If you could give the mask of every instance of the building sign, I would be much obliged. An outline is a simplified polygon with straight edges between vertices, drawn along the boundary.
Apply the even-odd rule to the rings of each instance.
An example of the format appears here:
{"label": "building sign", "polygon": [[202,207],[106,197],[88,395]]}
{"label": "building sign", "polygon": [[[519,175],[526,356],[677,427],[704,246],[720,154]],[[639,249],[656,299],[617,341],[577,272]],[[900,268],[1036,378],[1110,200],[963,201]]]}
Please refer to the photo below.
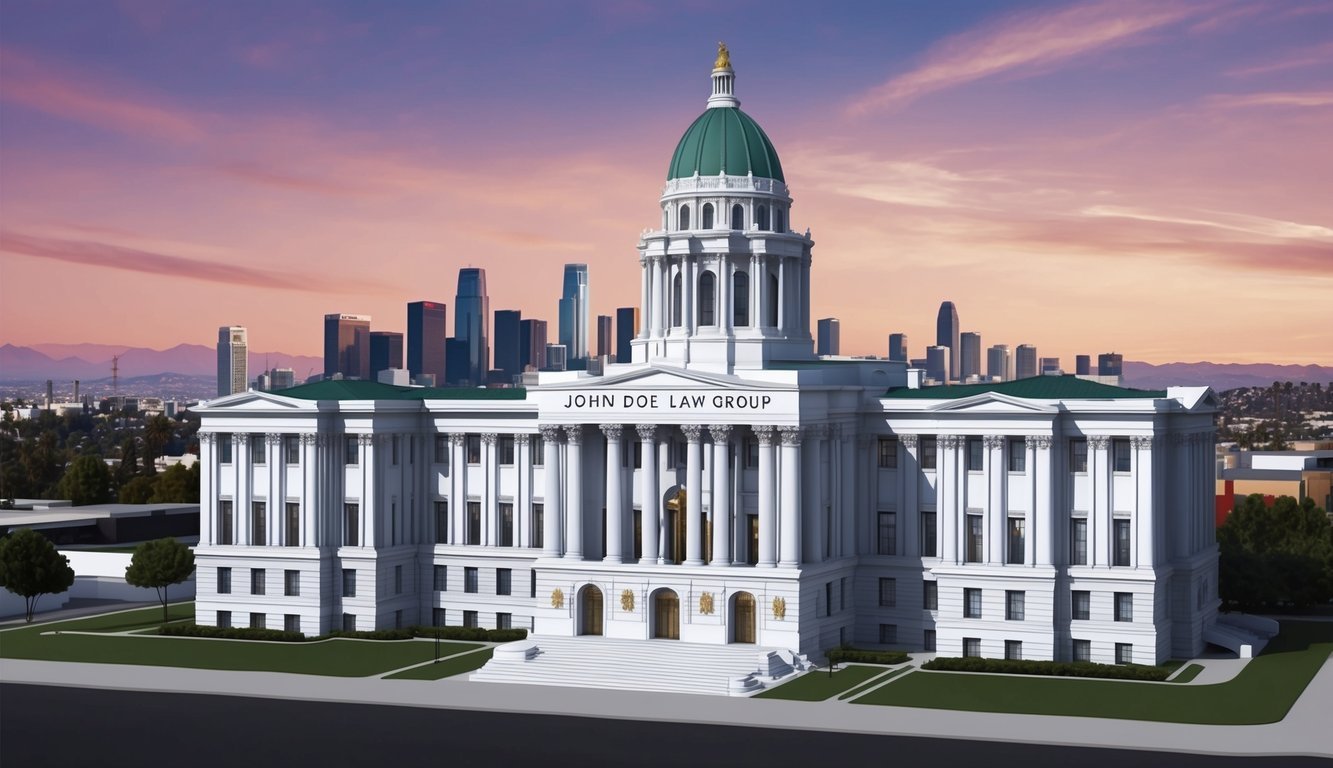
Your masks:
{"label": "building sign", "polygon": [[780,416],[796,416],[799,412],[798,392],[776,390],[722,390],[709,391],[669,390],[647,391],[643,390],[539,391],[541,417],[562,420],[585,420],[591,417],[637,420],[641,417],[661,417],[669,420],[673,416],[695,421],[703,417],[713,417],[746,421],[750,418],[769,419]]}

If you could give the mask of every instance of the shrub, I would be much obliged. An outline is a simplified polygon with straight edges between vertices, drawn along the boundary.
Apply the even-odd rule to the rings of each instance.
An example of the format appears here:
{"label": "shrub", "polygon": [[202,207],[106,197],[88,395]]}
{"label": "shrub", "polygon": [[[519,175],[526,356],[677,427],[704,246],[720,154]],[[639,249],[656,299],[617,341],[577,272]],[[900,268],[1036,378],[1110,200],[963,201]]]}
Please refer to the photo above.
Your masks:
{"label": "shrub", "polygon": [[371,640],[410,640],[414,636],[411,629],[393,629],[391,630],[359,631],[334,630],[323,637]]}
{"label": "shrub", "polygon": [[910,657],[905,653],[898,651],[877,651],[852,648],[838,648],[825,652],[830,664],[854,662],[858,663],[892,665],[908,662]]}
{"label": "shrub", "polygon": [[973,657],[957,658],[936,658],[922,665],[922,669],[936,671],[953,671],[1098,678],[1152,681],[1163,681],[1171,674],[1171,670],[1159,667],[1136,665],[1115,665],[1086,662],[1069,662],[993,659]]}
{"label": "shrub", "polygon": [[478,627],[448,626],[437,627],[423,626],[417,626],[412,629],[415,636],[433,638],[437,636],[443,640],[510,642],[525,639],[528,633],[527,629],[486,629]]}
{"label": "shrub", "polygon": [[293,642],[300,642],[308,639],[302,633],[271,629],[240,627],[219,627],[194,624],[171,624],[158,627],[158,635],[213,638]]}

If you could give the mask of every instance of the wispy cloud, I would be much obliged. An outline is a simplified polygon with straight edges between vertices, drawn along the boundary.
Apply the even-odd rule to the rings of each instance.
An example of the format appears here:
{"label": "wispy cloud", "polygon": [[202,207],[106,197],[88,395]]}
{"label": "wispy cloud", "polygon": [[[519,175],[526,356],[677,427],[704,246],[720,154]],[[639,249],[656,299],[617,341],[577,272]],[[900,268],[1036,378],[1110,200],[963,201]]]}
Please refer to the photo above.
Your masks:
{"label": "wispy cloud", "polygon": [[1140,43],[1148,33],[1202,14],[1218,3],[1148,2],[1144,0],[1099,0],[1062,8],[1014,14],[980,28],[948,38],[932,48],[918,68],[892,78],[855,98],[847,110],[854,115],[900,104],[921,95],[1000,75],[1034,74],[1059,63],[1096,52]]}
{"label": "wispy cloud", "polygon": [[1265,107],[1269,106],[1290,107],[1319,107],[1333,105],[1333,91],[1317,91],[1313,92],[1275,92],[1240,94],[1224,94],[1212,96],[1204,101],[1209,106],[1225,108]]}
{"label": "wispy cloud", "polygon": [[1316,66],[1333,67],[1333,41],[1288,52],[1280,58],[1263,63],[1233,69],[1224,73],[1232,77],[1245,77]]}
{"label": "wispy cloud", "polygon": [[1085,208],[1080,213],[1084,216],[1122,218],[1170,224],[1177,224],[1221,230],[1268,238],[1326,240],[1333,242],[1333,229],[1318,225],[1303,224],[1250,215],[1219,212],[1200,212],[1215,214],[1215,219],[1166,215],[1128,208],[1102,205]]}

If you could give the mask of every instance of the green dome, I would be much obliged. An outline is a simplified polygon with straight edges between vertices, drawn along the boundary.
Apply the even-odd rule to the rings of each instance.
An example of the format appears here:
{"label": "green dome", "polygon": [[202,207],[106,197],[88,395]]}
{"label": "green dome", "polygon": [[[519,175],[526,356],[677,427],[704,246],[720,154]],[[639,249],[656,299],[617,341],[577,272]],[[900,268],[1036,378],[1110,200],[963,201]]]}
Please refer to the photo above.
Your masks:
{"label": "green dome", "polygon": [[668,171],[668,180],[692,177],[697,173],[701,176],[715,176],[721,173],[743,177],[752,173],[756,177],[774,179],[785,182],[779,158],[769,138],[753,119],[737,107],[714,107],[708,109],[687,129],[674,152]]}

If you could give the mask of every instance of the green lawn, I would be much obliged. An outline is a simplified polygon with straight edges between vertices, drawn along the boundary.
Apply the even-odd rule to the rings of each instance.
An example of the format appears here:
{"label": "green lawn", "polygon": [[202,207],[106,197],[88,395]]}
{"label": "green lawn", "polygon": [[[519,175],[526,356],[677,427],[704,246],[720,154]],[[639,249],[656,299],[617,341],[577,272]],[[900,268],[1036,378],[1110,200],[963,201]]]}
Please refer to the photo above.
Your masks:
{"label": "green lawn", "polygon": [[447,659],[442,659],[437,663],[424,665],[386,676],[387,679],[437,680],[474,671],[484,665],[493,655],[493,647],[474,653],[468,653],[464,655],[457,655]]}
{"label": "green lawn", "polygon": [[1191,664],[1183,670],[1168,682],[1177,683],[1188,683],[1195,679],[1204,669],[1203,665],[1195,664]]}
{"label": "green lawn", "polygon": [[842,694],[837,698],[840,700],[846,700],[862,694],[870,689],[889,681],[911,671],[911,666],[903,666],[882,677],[874,678],[862,685],[852,689]]}
{"label": "green lawn", "polygon": [[1272,723],[1281,720],[1333,650],[1333,623],[1282,621],[1282,630],[1261,656],[1251,661],[1234,680],[1214,685],[1165,685],[1106,680],[1008,676],[917,671],[857,699],[853,703],[1032,714],[1063,715],[1227,725]]}
{"label": "green lawn", "polygon": [[[225,670],[268,671],[351,677],[372,676],[434,658],[434,642],[416,641],[365,641],[342,639],[303,643],[273,643],[235,640],[132,636],[100,636],[42,633],[76,631],[93,632],[128,631],[155,626],[161,621],[161,608],[148,608],[123,613],[18,627],[0,632],[0,657],[6,658],[200,668]],[[440,654],[454,654],[481,647],[472,643],[443,642]],[[172,620],[193,618],[193,603],[171,605]]]}
{"label": "green lawn", "polygon": [[753,698],[768,698],[804,701],[822,701],[861,684],[885,671],[885,667],[852,665],[835,672],[830,676],[827,671],[811,671],[795,679],[771,689],[756,694]]}

